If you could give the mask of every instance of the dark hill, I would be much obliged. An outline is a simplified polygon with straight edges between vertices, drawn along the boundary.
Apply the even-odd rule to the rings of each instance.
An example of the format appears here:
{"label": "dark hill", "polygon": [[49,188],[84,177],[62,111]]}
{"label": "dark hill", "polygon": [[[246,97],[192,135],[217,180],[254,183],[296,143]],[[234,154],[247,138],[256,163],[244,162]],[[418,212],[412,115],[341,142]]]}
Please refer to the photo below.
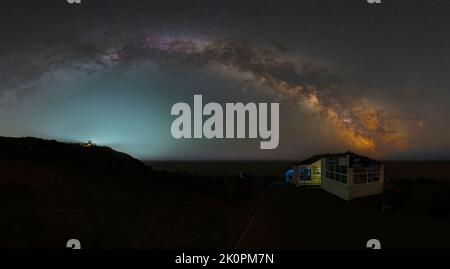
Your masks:
{"label": "dark hill", "polygon": [[115,151],[109,147],[103,146],[99,146],[83,147],[83,144],[59,142],[55,140],[47,140],[30,137],[18,138],[0,137],[0,159],[9,159],[39,162],[50,162],[54,164],[65,164],[104,167],[114,169],[125,169],[138,170],[148,168],[145,164],[134,158],[124,153]]}

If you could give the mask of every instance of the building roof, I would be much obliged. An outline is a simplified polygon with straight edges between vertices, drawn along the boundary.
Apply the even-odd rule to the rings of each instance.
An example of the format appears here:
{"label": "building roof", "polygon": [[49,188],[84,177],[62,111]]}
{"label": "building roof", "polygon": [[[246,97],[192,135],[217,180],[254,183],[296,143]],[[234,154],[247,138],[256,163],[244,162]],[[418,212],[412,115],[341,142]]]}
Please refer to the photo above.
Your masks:
{"label": "building roof", "polygon": [[332,153],[321,154],[315,155],[302,161],[294,163],[294,165],[308,165],[313,163],[323,158],[336,157],[344,156],[348,155],[352,155],[355,157],[357,157],[374,161],[380,163],[382,162],[360,155],[357,154],[350,151],[346,151],[348,152],[336,153],[330,154]]}
{"label": "building roof", "polygon": [[321,159],[329,156],[331,154],[318,154],[299,162],[294,163],[294,165],[308,165],[313,163]]}

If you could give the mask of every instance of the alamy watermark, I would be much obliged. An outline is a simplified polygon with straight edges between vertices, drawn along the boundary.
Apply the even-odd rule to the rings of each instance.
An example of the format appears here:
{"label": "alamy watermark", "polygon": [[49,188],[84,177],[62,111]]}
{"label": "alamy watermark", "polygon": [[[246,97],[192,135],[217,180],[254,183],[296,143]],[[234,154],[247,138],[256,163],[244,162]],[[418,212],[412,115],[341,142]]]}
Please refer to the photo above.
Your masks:
{"label": "alamy watermark", "polygon": [[73,249],[81,249],[81,244],[79,240],[77,239],[71,239],[69,240],[68,240],[66,244],[66,248]]}
{"label": "alamy watermark", "polygon": [[366,244],[366,248],[373,249],[381,249],[381,244],[380,240],[376,239],[371,239],[369,240],[368,240]]}
{"label": "alamy watermark", "polygon": [[[269,104],[265,103],[249,103],[245,104],[241,103],[225,103],[225,111],[219,103],[208,103],[203,107],[203,102],[202,95],[194,95],[194,100],[193,113],[190,105],[186,103],[181,102],[174,104],[171,110],[171,116],[178,116],[173,122],[171,128],[171,134],[175,139],[179,139],[183,138],[188,139],[195,138],[220,139],[224,138],[229,139],[259,138],[265,141],[260,141],[260,149],[274,149],[278,147],[279,143],[279,103],[270,103],[270,128],[269,125]],[[203,122],[204,116],[210,117]]]}

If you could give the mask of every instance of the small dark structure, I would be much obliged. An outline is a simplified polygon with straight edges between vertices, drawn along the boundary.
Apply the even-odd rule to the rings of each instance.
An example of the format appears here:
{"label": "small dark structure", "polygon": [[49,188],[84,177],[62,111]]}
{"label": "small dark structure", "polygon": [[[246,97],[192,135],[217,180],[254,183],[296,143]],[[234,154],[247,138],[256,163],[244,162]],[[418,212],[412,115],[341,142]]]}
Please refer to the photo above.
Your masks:
{"label": "small dark structure", "polygon": [[384,175],[384,166],[382,162],[350,152],[336,154],[326,154],[316,155],[301,162],[294,164],[293,171],[293,183],[298,186],[311,185],[321,186],[325,190],[340,197],[345,200],[351,200],[359,197],[363,197],[383,193]]}

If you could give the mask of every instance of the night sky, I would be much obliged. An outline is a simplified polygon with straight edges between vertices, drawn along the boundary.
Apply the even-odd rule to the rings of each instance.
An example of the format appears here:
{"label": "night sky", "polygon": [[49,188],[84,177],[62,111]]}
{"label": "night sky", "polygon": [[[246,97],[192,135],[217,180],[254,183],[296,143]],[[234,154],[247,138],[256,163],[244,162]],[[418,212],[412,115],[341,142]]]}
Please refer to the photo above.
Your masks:
{"label": "night sky", "polygon": [[[187,1],[83,0],[81,4],[70,5],[64,0],[42,1],[7,1],[0,2],[0,136],[31,136],[75,142],[91,140],[143,159],[169,160],[188,159],[300,159],[314,154],[349,150],[383,159],[450,159],[450,1],[406,1],[382,0],[382,4],[369,4],[364,0],[246,1],[191,0]],[[203,94],[204,102],[280,102],[280,144],[277,150],[259,150],[259,139],[224,140],[177,140],[171,137],[170,127],[174,117],[170,115],[171,106],[177,102],[193,103],[193,94]]]}

